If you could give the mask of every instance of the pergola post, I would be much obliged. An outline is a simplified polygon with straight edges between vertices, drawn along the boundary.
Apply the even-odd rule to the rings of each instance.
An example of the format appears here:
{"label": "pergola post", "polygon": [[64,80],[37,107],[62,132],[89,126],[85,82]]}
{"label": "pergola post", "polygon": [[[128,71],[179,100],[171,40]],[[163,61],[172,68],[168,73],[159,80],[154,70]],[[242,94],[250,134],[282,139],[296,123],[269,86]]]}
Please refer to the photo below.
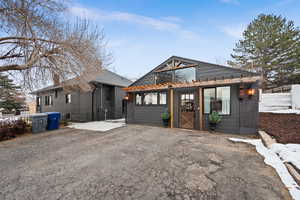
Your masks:
{"label": "pergola post", "polygon": [[199,87],[199,127],[202,132],[204,129],[204,112],[203,108],[204,110],[203,94],[203,88],[201,87]]}
{"label": "pergola post", "polygon": [[169,96],[170,102],[169,100],[170,104],[169,106],[170,110],[170,128],[174,128],[174,90],[172,87],[169,91]]}

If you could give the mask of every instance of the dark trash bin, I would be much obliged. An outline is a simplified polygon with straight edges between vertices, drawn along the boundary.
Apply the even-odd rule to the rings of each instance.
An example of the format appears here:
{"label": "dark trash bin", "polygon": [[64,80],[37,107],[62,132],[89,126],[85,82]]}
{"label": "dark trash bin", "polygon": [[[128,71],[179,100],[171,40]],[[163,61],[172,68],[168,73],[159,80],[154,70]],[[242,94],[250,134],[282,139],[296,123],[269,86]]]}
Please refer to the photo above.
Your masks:
{"label": "dark trash bin", "polygon": [[59,129],[60,122],[61,116],[62,115],[58,112],[47,112],[48,116],[48,119],[47,130],[52,130]]}
{"label": "dark trash bin", "polygon": [[48,115],[44,113],[38,113],[40,114],[36,114],[30,115],[30,116],[32,123],[32,133],[37,133],[46,131],[48,118]]}

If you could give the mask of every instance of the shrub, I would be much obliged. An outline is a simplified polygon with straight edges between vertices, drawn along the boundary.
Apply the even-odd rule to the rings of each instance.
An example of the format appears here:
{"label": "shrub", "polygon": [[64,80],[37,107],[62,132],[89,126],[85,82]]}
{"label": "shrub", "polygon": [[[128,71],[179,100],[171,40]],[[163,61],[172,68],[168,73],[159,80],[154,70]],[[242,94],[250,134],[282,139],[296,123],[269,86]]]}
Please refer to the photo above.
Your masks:
{"label": "shrub", "polygon": [[221,117],[218,112],[214,111],[209,115],[209,122],[214,124],[218,124],[221,120]]}
{"label": "shrub", "polygon": [[170,115],[168,111],[164,111],[161,115],[162,119],[165,120],[169,120],[170,119]]}
{"label": "shrub", "polygon": [[27,132],[29,128],[28,124],[24,121],[20,119],[12,121],[0,121],[0,141],[10,139],[15,137],[18,135],[19,135],[23,134]]}

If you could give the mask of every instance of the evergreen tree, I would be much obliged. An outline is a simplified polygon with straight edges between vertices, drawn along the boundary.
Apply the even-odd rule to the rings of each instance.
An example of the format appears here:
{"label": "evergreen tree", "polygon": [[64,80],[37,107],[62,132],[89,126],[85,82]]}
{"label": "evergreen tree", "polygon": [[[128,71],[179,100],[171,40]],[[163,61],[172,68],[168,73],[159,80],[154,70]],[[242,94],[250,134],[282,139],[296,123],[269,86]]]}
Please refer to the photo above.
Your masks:
{"label": "evergreen tree", "polygon": [[251,69],[256,72],[260,72],[263,77],[263,81],[262,85],[263,89],[290,84],[300,83],[300,32],[299,28],[295,26],[293,21],[289,21],[285,18],[281,16],[261,14],[249,24],[247,28],[243,33],[243,39],[238,42],[233,50],[235,52],[230,56],[235,60],[228,63],[233,66],[247,69]]}
{"label": "evergreen tree", "polygon": [[8,76],[4,75],[0,73],[0,111],[4,113],[11,113],[15,110],[21,109],[24,105],[25,104],[25,100],[20,91],[21,88],[13,83],[13,80],[9,79]]}

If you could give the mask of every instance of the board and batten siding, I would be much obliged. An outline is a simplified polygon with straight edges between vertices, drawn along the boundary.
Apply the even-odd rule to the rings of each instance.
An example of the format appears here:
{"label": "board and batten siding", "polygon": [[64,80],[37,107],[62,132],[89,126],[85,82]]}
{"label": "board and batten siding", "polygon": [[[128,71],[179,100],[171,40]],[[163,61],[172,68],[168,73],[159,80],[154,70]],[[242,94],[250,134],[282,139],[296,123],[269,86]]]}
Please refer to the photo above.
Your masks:
{"label": "board and batten siding", "polygon": [[[237,69],[210,64],[203,63],[198,63],[198,66],[194,67],[196,68],[196,81],[202,81],[218,79],[231,78],[237,78],[243,76],[247,76],[251,75],[251,73],[246,71],[242,71]],[[152,71],[151,72],[147,74],[143,77],[132,84],[132,86],[136,86],[145,85],[155,84],[155,73],[156,72]]]}
{"label": "board and batten siding", "polygon": [[[235,85],[230,85],[231,89],[230,115],[222,115],[222,121],[218,126],[217,131],[228,133],[252,134],[257,132],[258,122],[258,101],[259,93],[255,94],[252,98],[246,98],[242,100],[239,99],[239,84],[233,84]],[[236,78],[257,75],[250,72],[228,67],[197,61],[191,60],[191,64],[197,64],[196,69],[196,81],[201,81]],[[168,106],[159,107],[159,106],[138,106],[133,102],[128,102],[127,109],[127,123],[133,123],[155,125],[161,126],[161,114]],[[179,96],[182,91],[187,91],[195,90],[195,105],[198,109],[199,98],[198,87],[188,89],[174,89],[174,126],[179,128],[179,113]],[[135,86],[155,84],[155,70],[160,69],[166,63],[170,61],[172,57],[132,84],[131,86]],[[196,108],[195,119],[195,129],[199,129],[199,122],[200,114]],[[204,114],[204,127],[207,131],[209,127],[208,114]],[[185,58],[184,62],[189,62],[189,60]],[[254,84],[256,89],[258,86]],[[174,57],[176,59],[182,59]]]}
{"label": "board and batten siding", "polygon": [[[168,103],[165,105],[136,105],[135,103],[135,99],[132,101],[127,102],[126,121],[128,123],[142,124],[158,126],[162,126],[162,120],[161,115],[167,108],[168,110]],[[167,102],[169,101],[168,94],[167,92]],[[135,92],[134,95],[135,97]]]}
{"label": "board and batten siding", "polygon": [[[100,85],[95,88],[94,94],[94,102],[92,98],[93,96],[91,91],[87,92],[82,92],[76,91],[70,92],[71,96],[71,103],[66,103],[65,95],[69,92],[65,92],[61,89],[57,89],[57,98],[55,98],[55,90],[46,91],[38,94],[41,99],[41,104],[39,112],[59,112],[62,114],[62,118],[65,119],[67,114],[71,114],[71,121],[79,121],[84,122],[93,120],[92,113],[94,114],[94,120],[105,120],[105,110],[107,108],[106,119],[113,119],[122,118],[122,100],[125,94],[121,87],[106,85],[100,86]],[[45,106],[45,96],[48,96],[51,95],[53,100],[53,105]],[[94,104],[92,107],[92,102]]]}

